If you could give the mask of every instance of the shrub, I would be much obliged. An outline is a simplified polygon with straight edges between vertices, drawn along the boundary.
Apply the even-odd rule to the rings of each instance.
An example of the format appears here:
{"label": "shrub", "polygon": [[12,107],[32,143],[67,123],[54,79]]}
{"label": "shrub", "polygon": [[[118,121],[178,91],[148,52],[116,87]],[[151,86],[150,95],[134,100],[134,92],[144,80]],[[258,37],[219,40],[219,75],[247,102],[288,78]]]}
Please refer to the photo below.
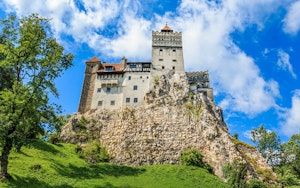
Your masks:
{"label": "shrub", "polygon": [[52,144],[56,144],[62,141],[61,140],[59,137],[58,133],[56,132],[53,133],[51,133],[49,137],[49,140],[48,141]]}
{"label": "shrub", "polygon": [[82,147],[77,147],[75,150],[77,154],[78,154],[80,158],[84,158],[88,163],[107,162],[111,159],[110,158],[105,148],[102,146],[101,145],[99,141],[93,141],[88,143],[87,143],[84,149],[80,148]]}
{"label": "shrub", "polygon": [[234,188],[245,188],[247,187],[246,180],[247,167],[246,164],[241,162],[237,160],[233,160],[235,161],[231,164],[228,164],[223,167],[223,174],[226,179],[227,179],[229,184]]}
{"label": "shrub", "polygon": [[195,166],[206,169],[209,173],[213,174],[213,169],[209,164],[202,161],[203,157],[203,156],[200,151],[194,148],[188,148],[182,152],[180,157],[180,161],[182,165],[191,166]]}
{"label": "shrub", "polygon": [[181,164],[188,166],[193,166],[204,167],[204,164],[202,160],[203,156],[200,152],[199,150],[195,149],[186,149],[188,150],[184,150],[181,154],[180,159]]}
{"label": "shrub", "polygon": [[158,84],[159,78],[160,77],[156,76],[154,78],[154,83],[155,85]]}
{"label": "shrub", "polygon": [[250,188],[268,188],[268,186],[264,183],[261,181],[257,179],[252,179],[250,180],[249,181],[247,187]]}

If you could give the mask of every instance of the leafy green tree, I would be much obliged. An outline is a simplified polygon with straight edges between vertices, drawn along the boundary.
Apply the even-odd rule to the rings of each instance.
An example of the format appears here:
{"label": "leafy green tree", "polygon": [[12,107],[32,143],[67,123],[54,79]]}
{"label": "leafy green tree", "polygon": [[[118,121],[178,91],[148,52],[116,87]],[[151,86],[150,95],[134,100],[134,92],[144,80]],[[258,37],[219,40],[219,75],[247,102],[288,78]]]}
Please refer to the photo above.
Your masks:
{"label": "leafy green tree", "polygon": [[291,136],[290,140],[286,143],[282,144],[285,149],[284,157],[286,164],[290,166],[293,173],[297,175],[300,180],[300,134],[295,134]]}
{"label": "leafy green tree", "polygon": [[233,137],[236,139],[238,139],[239,136],[237,132],[234,132]]}
{"label": "leafy green tree", "polygon": [[43,18],[36,14],[18,19],[11,14],[6,20],[1,20],[0,43],[0,70],[5,72],[8,75],[3,76],[1,71],[0,82],[0,138],[1,158],[0,156],[1,168],[0,177],[9,178],[8,169],[8,157],[12,148],[15,147],[20,148],[26,141],[34,138],[39,134],[45,132],[43,128],[45,124],[51,124],[56,121],[56,115],[59,111],[59,107],[54,104],[49,104],[49,95],[51,94],[57,97],[58,93],[53,80],[58,77],[68,68],[72,65],[73,56],[70,54],[65,54],[64,49],[53,37],[49,23],[49,19]]}
{"label": "leafy green tree", "polygon": [[281,144],[281,165],[277,168],[276,169],[277,174],[278,174],[281,181],[284,185],[289,186],[296,185],[300,185],[300,134],[295,134],[291,136],[290,140],[286,143]]}
{"label": "leafy green tree", "polygon": [[266,160],[268,164],[272,166],[273,167],[279,163],[280,154],[279,149],[280,151],[280,139],[276,134],[275,132],[270,131],[266,130],[266,128],[261,125],[260,125],[258,129],[253,129],[251,132],[251,139],[256,145],[256,147],[258,150]]}

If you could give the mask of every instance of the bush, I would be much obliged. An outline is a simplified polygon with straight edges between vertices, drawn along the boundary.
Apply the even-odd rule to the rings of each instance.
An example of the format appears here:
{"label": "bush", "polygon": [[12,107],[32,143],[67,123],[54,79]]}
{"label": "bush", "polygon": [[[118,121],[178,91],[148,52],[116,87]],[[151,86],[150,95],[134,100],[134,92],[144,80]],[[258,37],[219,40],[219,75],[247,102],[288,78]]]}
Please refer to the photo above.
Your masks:
{"label": "bush", "polygon": [[58,133],[54,132],[55,133],[51,133],[49,137],[49,140],[48,141],[52,144],[56,144],[62,141],[61,140],[59,137]]}
{"label": "bush", "polygon": [[188,150],[184,150],[181,154],[180,159],[181,164],[188,166],[193,166],[204,167],[204,164],[202,160],[203,156],[200,152],[199,150],[195,149],[186,149]]}
{"label": "bush", "polygon": [[261,181],[257,179],[253,179],[249,180],[247,187],[250,188],[268,188],[268,186]]}
{"label": "bush", "polygon": [[206,169],[209,173],[213,174],[213,168],[207,163],[202,162],[203,156],[199,150],[190,148],[185,150],[181,153],[180,160],[180,161],[182,165],[191,166],[195,166]]}
{"label": "bush", "polygon": [[92,163],[103,162],[107,162],[111,159],[110,158],[105,148],[102,146],[101,145],[99,141],[94,141],[87,143],[85,148],[83,150],[81,147],[77,147],[75,150],[78,154],[80,158],[84,158],[87,162]]}
{"label": "bush", "polygon": [[295,174],[294,175],[290,169],[286,169],[282,175],[280,177],[280,181],[281,181],[283,185],[289,186],[296,185],[300,185],[300,181]]}
{"label": "bush", "polygon": [[247,187],[246,180],[247,167],[246,164],[240,161],[236,160],[233,160],[235,161],[231,164],[228,164],[223,167],[223,174],[226,179],[227,179],[229,184],[234,188],[245,188]]}

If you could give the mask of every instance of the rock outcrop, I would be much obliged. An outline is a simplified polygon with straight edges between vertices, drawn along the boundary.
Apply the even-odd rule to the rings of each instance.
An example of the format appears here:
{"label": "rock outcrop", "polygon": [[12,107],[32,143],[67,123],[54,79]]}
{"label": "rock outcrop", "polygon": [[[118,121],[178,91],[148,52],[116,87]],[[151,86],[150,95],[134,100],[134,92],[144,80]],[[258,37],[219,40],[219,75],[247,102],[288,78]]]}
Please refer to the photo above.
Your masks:
{"label": "rock outcrop", "polygon": [[125,108],[113,111],[103,110],[90,111],[84,114],[74,114],[69,123],[62,129],[61,136],[66,142],[83,144],[91,139],[99,139],[101,143],[105,147],[112,158],[111,162],[118,164],[133,165],[146,165],[167,163],[170,164],[179,164],[179,158],[182,151],[189,147],[199,149],[204,156],[204,160],[212,166],[216,175],[223,177],[222,170],[223,166],[237,159],[248,164],[248,177],[261,177],[257,172],[258,167],[262,170],[271,171],[270,167],[267,165],[259,153],[253,147],[246,144],[242,144],[230,136],[227,127],[217,106],[203,93],[193,93],[189,91],[189,87],[186,76],[177,74],[163,76],[154,84],[154,88],[145,95],[146,105],[134,108]]}

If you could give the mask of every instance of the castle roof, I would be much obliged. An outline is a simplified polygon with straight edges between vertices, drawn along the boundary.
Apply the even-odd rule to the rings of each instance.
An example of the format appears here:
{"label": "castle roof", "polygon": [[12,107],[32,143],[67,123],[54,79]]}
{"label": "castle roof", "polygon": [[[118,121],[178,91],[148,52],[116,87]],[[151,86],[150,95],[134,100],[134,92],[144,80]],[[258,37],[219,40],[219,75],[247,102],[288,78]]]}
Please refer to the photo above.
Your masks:
{"label": "castle roof", "polygon": [[173,30],[166,24],[162,30],[161,28],[161,32],[173,32]]}
{"label": "castle roof", "polygon": [[88,62],[100,62],[100,61],[95,55],[94,57],[87,61]]}
{"label": "castle roof", "polygon": [[122,64],[115,64],[105,63],[100,64],[103,66],[96,72],[101,73],[123,73],[123,69]]}

